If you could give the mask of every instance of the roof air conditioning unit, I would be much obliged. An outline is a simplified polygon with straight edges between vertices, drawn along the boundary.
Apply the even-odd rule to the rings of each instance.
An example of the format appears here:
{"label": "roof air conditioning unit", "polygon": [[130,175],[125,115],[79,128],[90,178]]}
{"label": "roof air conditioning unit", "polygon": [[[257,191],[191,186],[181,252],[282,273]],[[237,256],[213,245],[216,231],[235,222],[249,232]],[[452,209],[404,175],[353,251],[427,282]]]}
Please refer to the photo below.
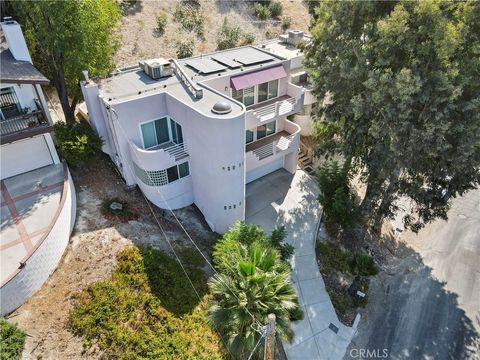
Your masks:
{"label": "roof air conditioning unit", "polygon": [[139,66],[143,69],[146,74],[153,79],[157,79],[170,76],[173,74],[173,68],[168,60],[161,58],[153,59],[146,60],[139,62]]}
{"label": "roof air conditioning unit", "polygon": [[288,43],[289,43],[296,46],[297,45],[303,40],[304,33],[302,32],[304,31],[296,30],[289,30],[288,33]]}

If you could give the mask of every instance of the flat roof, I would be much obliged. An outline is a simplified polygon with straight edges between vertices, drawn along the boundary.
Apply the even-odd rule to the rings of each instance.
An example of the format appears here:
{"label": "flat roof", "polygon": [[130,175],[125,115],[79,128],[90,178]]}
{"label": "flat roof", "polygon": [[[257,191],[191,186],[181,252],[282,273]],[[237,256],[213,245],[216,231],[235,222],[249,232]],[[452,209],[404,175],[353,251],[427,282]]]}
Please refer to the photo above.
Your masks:
{"label": "flat roof", "polygon": [[1,287],[13,277],[22,266],[38,248],[49,234],[60,208],[62,198],[65,194],[68,172],[63,163],[44,167],[8,178],[1,180],[1,213],[0,240],[1,276],[0,281]]}
{"label": "flat roof", "polygon": [[[167,93],[200,112],[210,117],[227,118],[237,116],[243,112],[243,106],[236,102],[211,90],[202,87],[204,96],[200,99],[195,98],[183,83],[175,75],[158,79],[151,79],[140,67],[136,67],[112,75],[112,76],[99,80],[100,92],[107,102],[112,103],[127,101],[142,96],[158,93]],[[232,110],[229,114],[221,115],[212,113],[211,110],[216,103],[221,102],[228,102],[231,106]]]}

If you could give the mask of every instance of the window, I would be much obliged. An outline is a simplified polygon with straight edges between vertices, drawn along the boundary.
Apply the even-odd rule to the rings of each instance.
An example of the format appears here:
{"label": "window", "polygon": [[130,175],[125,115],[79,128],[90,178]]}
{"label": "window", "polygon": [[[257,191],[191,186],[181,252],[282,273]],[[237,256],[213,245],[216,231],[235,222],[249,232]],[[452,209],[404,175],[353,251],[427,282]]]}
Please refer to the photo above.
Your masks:
{"label": "window", "polygon": [[232,98],[242,103],[243,103],[243,90],[236,90],[232,88]]}
{"label": "window", "polygon": [[273,121],[266,124],[267,132],[267,136],[275,133],[276,131],[276,121]]}
{"label": "window", "polygon": [[169,135],[168,128],[167,118],[163,118],[147,123],[141,124],[141,131],[143,140],[144,148],[149,148],[169,141],[170,139]]}
{"label": "window", "polygon": [[182,126],[172,119],[170,119],[170,126],[172,134],[172,141],[177,144],[179,144],[183,143],[183,137]]}
{"label": "window", "polygon": [[268,82],[268,99],[270,99],[274,98],[278,96],[278,84],[279,80],[275,80]]}
{"label": "window", "polygon": [[265,137],[266,135],[266,125],[262,125],[257,127],[257,140]]}
{"label": "window", "polygon": [[0,89],[0,104],[1,112],[4,118],[16,116],[20,114],[20,107],[19,102],[13,87],[8,87]]}
{"label": "window", "polygon": [[184,162],[184,163],[178,165],[179,174],[180,178],[182,178],[189,175],[189,164],[188,162]]}
{"label": "window", "polygon": [[174,181],[179,179],[178,169],[177,165],[171,167],[166,170],[167,174],[168,182],[170,183]]}
{"label": "window", "polygon": [[251,130],[246,130],[246,137],[245,141],[247,144],[253,141],[254,139],[254,132]]}
{"label": "window", "polygon": [[258,85],[258,103],[274,98],[278,96],[278,80],[274,80],[269,82],[263,83]]}
{"label": "window", "polygon": [[255,87],[251,87],[249,88],[243,89],[243,102],[245,106],[248,106],[254,104],[255,100]]}
{"label": "window", "polygon": [[267,136],[275,133],[276,131],[276,121],[272,121],[264,125],[262,125],[257,127],[257,140],[258,140]]}
{"label": "window", "polygon": [[268,84],[270,83],[266,82],[268,83],[263,83],[259,85],[258,86],[258,103],[268,100]]}

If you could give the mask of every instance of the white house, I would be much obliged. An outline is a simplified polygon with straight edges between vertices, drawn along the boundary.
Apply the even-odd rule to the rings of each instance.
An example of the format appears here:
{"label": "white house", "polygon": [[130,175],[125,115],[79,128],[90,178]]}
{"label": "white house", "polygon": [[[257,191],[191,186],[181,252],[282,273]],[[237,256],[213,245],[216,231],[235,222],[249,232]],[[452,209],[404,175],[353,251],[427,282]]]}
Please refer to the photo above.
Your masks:
{"label": "white house", "polygon": [[307,87],[303,86],[302,54],[294,45],[304,38],[303,32],[293,31],[279,39],[257,46],[246,46],[179,60],[156,59],[143,61],[139,65],[121,69],[107,78],[92,80],[87,78],[81,85],[90,122],[104,140],[103,151],[109,154],[128,185],[138,185],[145,195],[160,208],[175,209],[194,204],[200,209],[212,230],[223,233],[237,220],[245,219],[245,184],[283,167],[293,174],[296,169],[301,127],[286,117],[300,115],[299,120],[307,125],[313,99]]}
{"label": "white house", "polygon": [[39,289],[56,267],[62,256],[68,242],[75,218],[75,190],[67,166],[60,161],[50,134],[52,127],[52,122],[41,86],[49,84],[49,80],[34,67],[19,24],[10,18],[6,18],[1,24],[0,73],[0,165],[1,196],[0,253],[1,258],[0,273],[0,315],[8,314],[17,308]]}

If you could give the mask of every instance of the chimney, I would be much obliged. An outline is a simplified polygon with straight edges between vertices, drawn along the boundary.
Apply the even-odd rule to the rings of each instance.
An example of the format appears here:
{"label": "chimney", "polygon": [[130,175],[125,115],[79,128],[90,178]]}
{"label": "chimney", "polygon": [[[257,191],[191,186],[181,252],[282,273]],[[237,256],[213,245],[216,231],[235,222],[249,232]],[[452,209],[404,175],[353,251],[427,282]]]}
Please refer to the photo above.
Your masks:
{"label": "chimney", "polygon": [[5,17],[3,22],[0,23],[5,38],[9,49],[13,56],[16,60],[32,62],[20,25],[14,20],[10,17]]}

